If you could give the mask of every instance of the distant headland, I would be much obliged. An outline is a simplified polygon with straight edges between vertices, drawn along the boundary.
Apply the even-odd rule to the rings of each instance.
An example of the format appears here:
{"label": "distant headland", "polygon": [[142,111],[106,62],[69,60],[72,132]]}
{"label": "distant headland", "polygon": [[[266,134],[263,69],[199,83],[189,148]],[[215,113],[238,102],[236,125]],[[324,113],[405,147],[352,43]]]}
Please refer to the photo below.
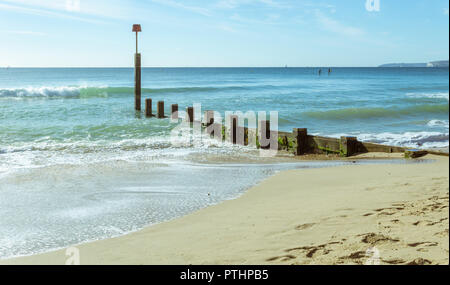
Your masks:
{"label": "distant headland", "polygon": [[449,60],[444,60],[440,61],[436,61],[425,63],[393,63],[380,65],[379,67],[449,67]]}

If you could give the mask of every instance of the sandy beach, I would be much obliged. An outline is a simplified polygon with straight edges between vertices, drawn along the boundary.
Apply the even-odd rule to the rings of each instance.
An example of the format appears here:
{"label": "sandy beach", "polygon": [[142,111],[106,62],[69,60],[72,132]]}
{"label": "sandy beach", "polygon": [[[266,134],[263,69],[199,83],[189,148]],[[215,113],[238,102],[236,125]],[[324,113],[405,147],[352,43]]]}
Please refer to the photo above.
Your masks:
{"label": "sandy beach", "polygon": [[[449,161],[448,157],[429,155],[423,159],[434,161],[414,164],[399,164],[353,165],[316,169],[294,170],[278,173],[248,191],[238,199],[227,201],[180,218],[150,227],[125,236],[79,245],[81,264],[367,264],[449,264]],[[0,261],[0,264],[65,264],[67,258],[65,249],[33,256]]]}

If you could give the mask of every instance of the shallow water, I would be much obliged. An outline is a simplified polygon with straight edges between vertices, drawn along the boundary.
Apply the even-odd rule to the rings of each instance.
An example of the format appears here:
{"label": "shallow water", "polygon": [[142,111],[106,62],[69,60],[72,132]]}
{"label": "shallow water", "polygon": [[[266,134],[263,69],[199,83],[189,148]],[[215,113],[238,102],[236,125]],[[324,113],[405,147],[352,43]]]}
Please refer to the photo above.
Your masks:
{"label": "shallow water", "polygon": [[172,159],[153,161],[133,161],[113,160],[107,163],[65,164],[35,168],[22,169],[1,178],[0,223],[0,259],[33,254],[77,244],[121,235],[141,229],[146,226],[179,217],[205,207],[238,197],[249,187],[281,170],[326,167],[349,164],[386,163],[417,163],[421,161],[385,160],[348,162],[340,161],[293,162],[275,163],[263,161],[254,162],[261,159],[256,157],[251,164],[241,163],[203,164],[192,162],[182,162]]}

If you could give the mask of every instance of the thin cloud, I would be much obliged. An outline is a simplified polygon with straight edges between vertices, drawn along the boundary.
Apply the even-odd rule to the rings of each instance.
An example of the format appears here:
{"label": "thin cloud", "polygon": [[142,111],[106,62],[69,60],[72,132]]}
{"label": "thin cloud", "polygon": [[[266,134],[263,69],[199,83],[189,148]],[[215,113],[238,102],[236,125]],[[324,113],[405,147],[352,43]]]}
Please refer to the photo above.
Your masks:
{"label": "thin cloud", "polygon": [[221,24],[223,25],[219,25],[218,29],[219,27],[219,29],[224,31],[227,32],[231,33],[235,33],[238,31],[236,30],[232,27],[231,26],[226,24]]}
{"label": "thin cloud", "polygon": [[244,17],[236,13],[229,17],[229,19],[233,21],[244,24],[265,25],[277,25],[281,24],[280,20],[281,16],[277,14],[270,14],[265,17],[266,18],[256,19],[252,18]]}
{"label": "thin cloud", "polygon": [[316,10],[315,13],[316,19],[320,26],[324,29],[330,32],[344,36],[353,37],[360,36],[364,35],[364,31],[362,29],[347,25],[340,22],[332,18],[327,16],[320,11],[321,10]]}
{"label": "thin cloud", "polygon": [[268,7],[282,9],[289,8],[290,6],[280,1],[270,0],[220,0],[215,6],[216,8],[229,9],[234,9],[242,6],[249,5],[256,5],[261,4]]}
{"label": "thin cloud", "polygon": [[222,0],[215,4],[216,9],[217,8],[222,9],[234,9],[239,7],[252,1],[253,0]]}
{"label": "thin cloud", "polygon": [[1,2],[7,2],[11,4],[13,4],[17,6],[31,6],[55,10],[63,10],[66,6],[67,1],[56,0],[50,1],[52,0],[4,0]]}
{"label": "thin cloud", "polygon": [[151,0],[152,2],[164,5],[171,7],[185,10],[199,14],[205,16],[211,16],[211,12],[209,9],[201,7],[196,6],[192,6],[186,5],[180,2],[178,2],[171,0]]}
{"label": "thin cloud", "polygon": [[57,12],[48,11],[43,9],[34,8],[30,8],[0,3],[0,9],[5,10],[11,11],[19,13],[38,16],[47,17],[51,17],[65,19],[73,20],[91,23],[97,24],[102,23],[100,24],[104,24],[107,22],[83,17],[74,16]]}
{"label": "thin cloud", "polygon": [[42,32],[28,31],[17,31],[11,30],[13,31],[1,31],[4,33],[8,34],[23,35],[40,36],[47,36],[47,34]]}
{"label": "thin cloud", "polygon": [[290,6],[279,1],[271,0],[259,0],[259,2],[264,4],[270,7],[277,8],[285,9],[283,8],[289,8]]}
{"label": "thin cloud", "polygon": [[120,0],[111,0],[107,1],[101,0],[92,1],[72,0],[71,1],[65,0],[2,0],[0,3],[0,8],[17,12],[42,16],[46,16],[70,19],[87,22],[96,23],[105,22],[98,19],[98,17],[112,19],[125,19],[127,9],[122,5]]}

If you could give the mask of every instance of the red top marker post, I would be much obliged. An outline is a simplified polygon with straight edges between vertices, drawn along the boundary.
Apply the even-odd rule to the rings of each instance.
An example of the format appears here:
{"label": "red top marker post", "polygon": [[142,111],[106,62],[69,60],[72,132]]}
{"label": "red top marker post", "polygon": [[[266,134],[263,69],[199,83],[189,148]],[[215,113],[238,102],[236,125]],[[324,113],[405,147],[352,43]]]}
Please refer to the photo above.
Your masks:
{"label": "red top marker post", "polygon": [[136,44],[135,65],[135,110],[140,112],[141,108],[141,55],[138,51],[138,32],[142,32],[141,25],[137,24],[134,24],[133,27],[132,31],[136,33]]}
{"label": "red top marker post", "polygon": [[134,24],[133,27],[133,32],[142,32],[141,25],[139,24]]}

